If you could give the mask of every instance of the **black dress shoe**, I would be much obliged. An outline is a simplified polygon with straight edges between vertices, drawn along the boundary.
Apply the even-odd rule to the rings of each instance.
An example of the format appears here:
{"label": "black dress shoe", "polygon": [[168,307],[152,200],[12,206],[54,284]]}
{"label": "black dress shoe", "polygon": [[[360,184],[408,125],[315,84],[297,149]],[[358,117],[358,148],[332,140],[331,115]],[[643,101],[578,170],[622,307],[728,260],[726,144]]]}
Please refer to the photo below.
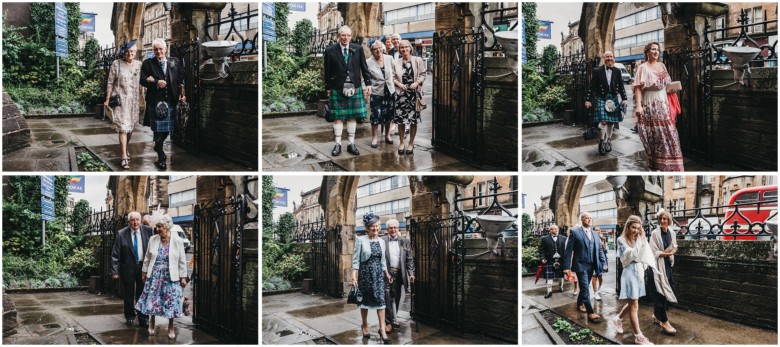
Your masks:
{"label": "black dress shoe", "polygon": [[129,326],[131,326],[133,323],[133,319],[126,319],[126,320],[125,324]]}
{"label": "black dress shoe", "polygon": [[370,146],[372,147],[370,148],[377,148],[378,146],[378,144],[374,143],[373,142]]}
{"label": "black dress shoe", "polygon": [[155,163],[156,167],[161,170],[166,170],[167,168],[167,166],[165,160],[163,159],[164,160],[160,160]]}
{"label": "black dress shoe", "polygon": [[358,155],[360,154],[355,144],[353,143],[352,143],[348,145],[347,150],[348,153],[354,155]]}
{"label": "black dress shoe", "polygon": [[550,291],[548,292],[544,295],[545,300],[546,299],[548,298],[551,297],[552,293],[551,291]]}
{"label": "black dress shoe", "polygon": [[148,328],[149,324],[148,325],[148,321],[139,321],[139,326],[146,328]]}
{"label": "black dress shoe", "polygon": [[393,144],[393,140],[391,139],[387,139],[386,137],[385,142],[387,144]]}
{"label": "black dress shoe", "polygon": [[340,144],[336,144],[331,152],[332,156],[339,156],[341,153],[341,146]]}
{"label": "black dress shoe", "polygon": [[610,153],[612,149],[611,145],[611,141],[609,140],[608,139],[605,143],[605,147],[607,154],[609,151]]}

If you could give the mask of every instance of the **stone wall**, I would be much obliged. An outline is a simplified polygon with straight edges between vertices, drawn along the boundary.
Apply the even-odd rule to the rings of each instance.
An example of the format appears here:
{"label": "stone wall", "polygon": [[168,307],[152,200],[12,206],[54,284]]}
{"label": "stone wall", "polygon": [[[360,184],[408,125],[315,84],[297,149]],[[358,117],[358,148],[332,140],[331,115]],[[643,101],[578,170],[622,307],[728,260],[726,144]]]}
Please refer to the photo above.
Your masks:
{"label": "stone wall", "polygon": [[[518,343],[518,307],[517,303],[518,293],[518,238],[507,238],[502,256],[495,256],[485,255],[465,261],[465,314],[464,329],[499,338],[514,343]],[[465,243],[467,258],[469,254],[478,254],[487,250],[486,239],[466,239]]]}
{"label": "stone wall", "polygon": [[8,93],[3,92],[3,135],[2,139],[3,145],[3,154],[10,153],[26,147],[30,147],[31,137],[30,130],[27,123],[20,110],[13,101]]}
{"label": "stone wall", "polygon": [[505,57],[485,57],[486,76],[483,108],[484,144],[484,148],[478,156],[488,164],[504,168],[517,170],[518,160],[517,152],[518,140],[518,105],[519,95],[517,75],[513,73],[500,78],[491,76],[498,76],[505,75],[511,71]]}
{"label": "stone wall", "polygon": [[[751,86],[747,87],[735,85],[725,89],[721,88],[713,88],[712,156],[717,164],[731,165],[734,170],[777,171],[777,124],[778,118],[777,97],[777,68],[752,68]],[[729,70],[713,70],[713,85],[718,86],[733,82],[733,72]]]}
{"label": "stone wall", "polygon": [[702,241],[680,240],[673,273],[674,278],[678,285],[675,289],[679,303],[677,307],[703,313],[734,322],[775,330],[778,322],[777,315],[777,260],[767,260],[772,250],[772,241]]}
{"label": "stone wall", "polygon": [[[202,85],[204,92],[200,124],[198,135],[198,145],[200,150],[245,165],[250,169],[258,169],[258,116],[259,112],[258,93],[258,61],[242,61],[230,63],[231,77],[210,81],[204,81]],[[207,64],[203,69],[203,78],[207,79],[216,77],[213,64]]]}

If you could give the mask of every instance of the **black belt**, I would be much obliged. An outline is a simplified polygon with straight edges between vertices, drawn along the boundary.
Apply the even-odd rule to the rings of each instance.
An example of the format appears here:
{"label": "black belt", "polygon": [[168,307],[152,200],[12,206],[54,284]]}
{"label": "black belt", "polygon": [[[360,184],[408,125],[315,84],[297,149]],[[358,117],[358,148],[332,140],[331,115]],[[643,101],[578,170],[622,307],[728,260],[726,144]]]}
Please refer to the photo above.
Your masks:
{"label": "black belt", "polygon": [[394,267],[390,267],[389,270],[392,271],[399,271],[402,269],[400,268]]}

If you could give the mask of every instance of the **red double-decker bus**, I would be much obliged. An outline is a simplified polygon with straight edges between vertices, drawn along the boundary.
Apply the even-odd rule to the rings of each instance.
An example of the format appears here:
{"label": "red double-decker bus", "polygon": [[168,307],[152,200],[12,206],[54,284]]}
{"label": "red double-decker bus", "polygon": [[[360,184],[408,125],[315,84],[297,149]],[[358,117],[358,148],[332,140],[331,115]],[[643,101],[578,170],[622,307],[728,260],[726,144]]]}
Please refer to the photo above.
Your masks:
{"label": "red double-decker bus", "polygon": [[777,185],[752,187],[739,190],[731,196],[726,207],[724,216],[723,233],[727,235],[722,237],[723,240],[734,240],[734,231],[733,226],[735,222],[739,225],[736,232],[736,240],[769,240],[771,236],[771,231],[767,229],[768,234],[756,236],[761,230],[762,225],[768,221],[777,219],[778,202],[777,197],[778,189]]}

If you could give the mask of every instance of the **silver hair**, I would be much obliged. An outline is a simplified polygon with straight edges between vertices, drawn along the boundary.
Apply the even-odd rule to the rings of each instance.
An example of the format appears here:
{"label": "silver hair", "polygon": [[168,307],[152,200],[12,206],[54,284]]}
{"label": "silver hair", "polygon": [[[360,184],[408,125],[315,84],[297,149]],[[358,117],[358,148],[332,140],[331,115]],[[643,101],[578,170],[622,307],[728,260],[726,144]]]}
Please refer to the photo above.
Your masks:
{"label": "silver hair", "polygon": [[399,39],[401,38],[400,34],[396,33],[392,33],[394,34],[391,34],[391,39],[395,37],[396,35]]}
{"label": "silver hair", "polygon": [[554,227],[555,229],[560,231],[560,228],[555,224],[551,224],[548,228],[548,229],[552,229]]}
{"label": "silver hair", "polygon": [[168,230],[170,231],[173,227],[174,224],[171,217],[167,214],[165,214],[158,217],[153,221],[153,225],[155,226],[159,224],[160,224]]}
{"label": "silver hair", "polygon": [[388,229],[391,225],[391,224],[396,227],[399,227],[399,221],[393,217],[385,222],[387,228],[388,226]]}
{"label": "silver hair", "polygon": [[163,48],[167,49],[167,45],[164,39],[162,38],[155,38],[152,43],[152,47],[154,47],[154,45],[158,44],[162,45]]}
{"label": "silver hair", "polygon": [[350,35],[352,35],[352,31],[350,27],[347,25],[343,25],[338,29],[338,33],[339,35],[343,33],[343,31],[348,30],[349,30]]}
{"label": "silver hair", "polygon": [[140,213],[135,211],[131,211],[133,212],[128,213],[128,220],[133,218],[133,216],[137,216],[137,219],[141,220],[141,218],[142,218]]}
{"label": "silver hair", "polygon": [[403,47],[404,43],[405,43],[409,45],[410,51],[413,47],[413,46],[409,40],[401,40],[399,43],[399,51],[402,45]]}
{"label": "silver hair", "polygon": [[371,46],[370,48],[375,48],[373,47],[378,45],[380,48],[385,48],[385,44],[378,40],[376,40]]}
{"label": "silver hair", "polygon": [[592,217],[591,216],[589,212],[582,212],[579,217],[580,220],[582,220],[584,216]]}

